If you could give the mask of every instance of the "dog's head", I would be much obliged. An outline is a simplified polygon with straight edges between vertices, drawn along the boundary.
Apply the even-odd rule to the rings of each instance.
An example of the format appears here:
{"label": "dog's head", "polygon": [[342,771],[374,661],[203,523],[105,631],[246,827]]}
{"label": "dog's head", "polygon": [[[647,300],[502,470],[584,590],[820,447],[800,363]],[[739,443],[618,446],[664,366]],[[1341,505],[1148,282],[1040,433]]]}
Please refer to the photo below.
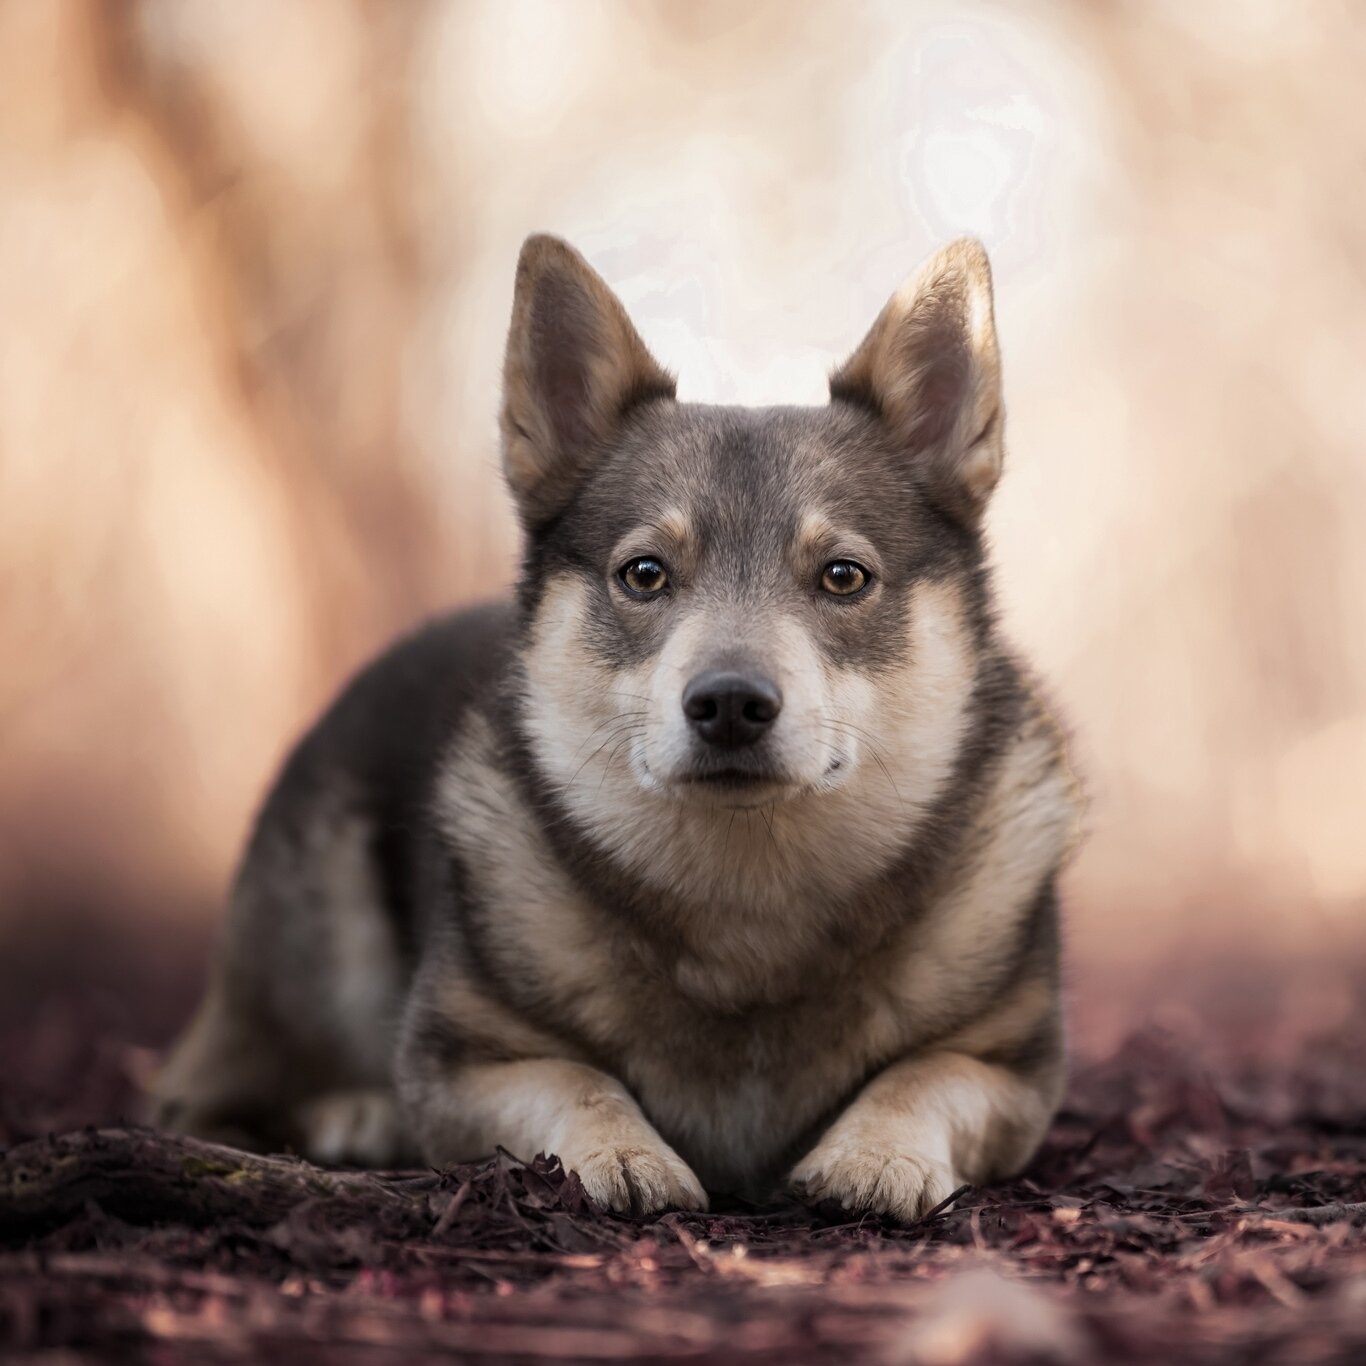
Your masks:
{"label": "dog's head", "polygon": [[679,403],[671,376],[653,359],[613,293],[575,251],[557,239],[537,236],[522,251],[506,363],[502,424],[505,470],[527,535],[521,592],[529,623],[527,717],[539,761],[572,804],[642,812],[669,802],[695,808],[772,808],[824,802],[832,819],[857,818],[850,797],[922,808],[945,779],[959,740],[983,621],[980,518],[1001,469],[1003,415],[988,263],[980,245],[966,240],[943,249],[893,296],[860,346],[834,374],[826,407],[751,410]]}

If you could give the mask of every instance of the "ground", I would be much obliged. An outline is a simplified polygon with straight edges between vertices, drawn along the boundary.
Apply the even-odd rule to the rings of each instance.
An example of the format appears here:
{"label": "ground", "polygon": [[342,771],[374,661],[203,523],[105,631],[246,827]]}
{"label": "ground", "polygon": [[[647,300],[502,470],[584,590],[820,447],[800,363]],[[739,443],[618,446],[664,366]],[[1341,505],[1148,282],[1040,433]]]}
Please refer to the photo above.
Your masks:
{"label": "ground", "polygon": [[0,1360],[74,1363],[101,1359],[358,1363],[432,1360],[843,1363],[1109,1362],[1366,1362],[1366,1039],[1356,1009],[1326,1034],[1293,1043],[1189,1011],[1168,1029],[1146,1028],[1096,1059],[1081,1049],[1066,1102],[1040,1155],[1022,1180],[961,1194],[955,1204],[910,1227],[795,1205],[634,1219],[601,1214],[554,1161],[502,1157],[478,1166],[382,1175],[323,1171],[289,1157],[258,1159],[122,1124],[150,1058],[121,1013],[56,999],[0,1030]]}

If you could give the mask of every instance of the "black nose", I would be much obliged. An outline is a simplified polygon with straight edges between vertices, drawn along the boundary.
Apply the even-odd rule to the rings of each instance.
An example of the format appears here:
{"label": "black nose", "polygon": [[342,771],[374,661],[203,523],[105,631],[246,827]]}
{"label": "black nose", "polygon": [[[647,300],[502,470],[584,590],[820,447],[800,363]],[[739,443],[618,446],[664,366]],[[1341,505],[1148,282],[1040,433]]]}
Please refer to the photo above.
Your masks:
{"label": "black nose", "polygon": [[682,699],[683,710],[696,733],[705,741],[720,748],[733,749],[753,744],[763,736],[781,710],[782,696],[776,685],[764,676],[714,670],[695,677],[685,688]]}

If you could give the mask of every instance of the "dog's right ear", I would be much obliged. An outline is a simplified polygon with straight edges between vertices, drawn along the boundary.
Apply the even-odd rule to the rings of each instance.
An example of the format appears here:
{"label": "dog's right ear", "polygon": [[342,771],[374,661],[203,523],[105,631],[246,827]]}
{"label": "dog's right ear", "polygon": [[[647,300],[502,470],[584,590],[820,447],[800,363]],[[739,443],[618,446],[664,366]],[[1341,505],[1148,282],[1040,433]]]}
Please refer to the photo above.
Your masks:
{"label": "dog's right ear", "polygon": [[645,401],[675,397],[675,379],[653,359],[616,296],[576,250],[556,237],[535,234],[526,240],[518,262],[513,310],[504,368],[501,425],[505,476],[526,525],[535,526],[555,515],[630,408]]}

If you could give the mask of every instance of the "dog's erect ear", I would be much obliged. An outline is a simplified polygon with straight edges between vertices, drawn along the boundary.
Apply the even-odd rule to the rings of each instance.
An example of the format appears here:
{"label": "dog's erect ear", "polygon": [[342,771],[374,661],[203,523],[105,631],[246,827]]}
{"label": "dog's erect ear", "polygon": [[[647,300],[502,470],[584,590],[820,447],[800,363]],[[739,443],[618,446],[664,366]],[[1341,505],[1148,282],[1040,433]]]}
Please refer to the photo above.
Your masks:
{"label": "dog's erect ear", "polygon": [[577,251],[558,238],[536,234],[525,241],[518,262],[512,320],[506,352],[501,423],[505,475],[527,525],[541,523],[559,509],[621,419],[634,404],[675,395],[674,379],[652,358],[617,298]]}
{"label": "dog's erect ear", "polygon": [[989,262],[982,246],[973,239],[961,239],[940,250],[892,297],[859,347],[830,378],[831,399],[853,401],[874,410],[889,427],[898,445],[921,467],[931,493],[947,511],[970,526],[975,526],[1000,475],[1003,458],[1003,410]]}

